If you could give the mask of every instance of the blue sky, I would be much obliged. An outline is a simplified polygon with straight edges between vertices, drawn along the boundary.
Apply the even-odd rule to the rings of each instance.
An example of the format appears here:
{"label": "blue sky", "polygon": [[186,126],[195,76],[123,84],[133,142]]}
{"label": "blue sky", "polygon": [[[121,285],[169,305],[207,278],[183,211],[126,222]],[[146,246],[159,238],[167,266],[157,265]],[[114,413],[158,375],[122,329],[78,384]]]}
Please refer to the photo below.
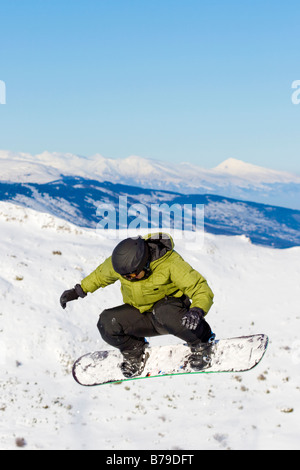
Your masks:
{"label": "blue sky", "polygon": [[292,103],[292,83],[300,78],[300,1],[259,0],[2,0],[0,7],[0,79],[6,83],[6,105],[0,104],[0,148],[37,154],[45,151],[70,152],[87,156],[97,153],[113,158],[125,157],[133,154],[171,162],[189,161],[210,169],[230,157],[269,167],[300,173],[300,106]]}

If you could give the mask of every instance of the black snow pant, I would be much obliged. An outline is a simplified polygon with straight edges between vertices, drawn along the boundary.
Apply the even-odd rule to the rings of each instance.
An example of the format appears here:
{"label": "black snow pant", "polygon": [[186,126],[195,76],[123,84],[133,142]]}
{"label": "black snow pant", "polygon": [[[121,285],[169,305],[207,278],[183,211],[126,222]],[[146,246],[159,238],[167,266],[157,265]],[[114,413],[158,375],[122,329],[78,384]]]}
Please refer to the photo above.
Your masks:
{"label": "black snow pant", "polygon": [[143,345],[145,337],[151,337],[170,334],[175,336],[185,341],[191,346],[198,344],[200,342],[207,342],[213,332],[204,318],[195,330],[190,330],[182,325],[182,317],[189,310],[190,302],[185,295],[180,298],[170,297],[166,297],[156,303],[151,311],[142,313],[134,307],[126,304],[113,308],[104,310],[100,316],[97,326],[104,341],[122,351],[128,350]]}

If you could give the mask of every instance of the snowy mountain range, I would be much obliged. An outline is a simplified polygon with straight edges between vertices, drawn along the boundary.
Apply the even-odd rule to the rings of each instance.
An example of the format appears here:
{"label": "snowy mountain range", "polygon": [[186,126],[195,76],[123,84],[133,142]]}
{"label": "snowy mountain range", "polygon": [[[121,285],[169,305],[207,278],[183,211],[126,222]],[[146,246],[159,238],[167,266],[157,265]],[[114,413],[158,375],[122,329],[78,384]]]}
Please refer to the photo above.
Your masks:
{"label": "snowy mountain range", "polygon": [[[143,204],[150,214],[150,207],[167,203],[168,207],[190,205],[194,207],[204,204],[205,212],[204,217],[205,231],[210,233],[232,235],[244,235],[254,243],[283,248],[300,245],[300,210],[257,202],[262,191],[265,198],[272,199],[271,193],[280,186],[288,198],[288,188],[295,188],[293,194],[295,198],[298,190],[300,196],[300,178],[294,175],[264,169],[235,160],[228,160],[213,170],[203,170],[199,167],[183,164],[171,167],[161,163],[133,156],[123,160],[106,159],[98,155],[90,159],[69,154],[51,154],[46,152],[34,157],[27,154],[16,154],[0,151],[0,200],[10,202],[54,215],[82,227],[96,228],[100,223],[99,208],[104,204],[109,204],[119,210],[120,197],[126,198],[129,207],[138,204]],[[116,229],[125,229],[134,219],[134,215],[126,214],[126,219],[122,226],[117,220]],[[149,217],[143,222],[150,228],[160,228],[159,224],[154,226]],[[233,193],[242,195],[240,199],[225,196]],[[247,194],[253,198],[248,201],[244,198]],[[196,224],[191,220],[191,226]]]}
{"label": "snowy mountain range", "polygon": [[147,158],[132,156],[122,159],[114,159],[106,158],[98,154],[88,158],[68,153],[44,152],[38,155],[32,155],[24,153],[17,153],[1,150],[0,155],[0,180],[14,182],[49,183],[59,179],[63,176],[77,176],[102,182],[106,181],[132,186],[138,186],[143,188],[178,192],[184,194],[212,194],[237,199],[280,206],[300,210],[300,176],[289,173],[267,169],[231,158],[212,169],[204,169],[199,166],[184,162],[179,164],[169,164]]}
{"label": "snowy mountain range", "polygon": [[[81,177],[63,177],[53,182],[41,184],[35,183],[22,183],[0,182],[0,200],[7,201],[42,212],[46,212],[73,223],[78,226],[96,229],[104,218],[100,214],[101,205],[109,205],[119,213],[120,197],[126,200],[126,217],[117,218],[115,228],[122,229],[130,227],[137,217],[137,212],[128,210],[135,207],[140,210],[141,205],[146,211],[146,215],[142,222],[141,227],[149,227],[149,231],[162,228],[162,218],[170,213],[170,228],[182,228],[182,215],[177,221],[175,214],[170,209],[178,207],[184,211],[184,207],[189,205],[193,208],[204,207],[204,227],[206,232],[225,235],[243,235],[247,237],[254,243],[280,248],[284,248],[300,245],[300,211],[238,200],[212,195],[196,195],[146,189],[137,187],[85,179]],[[153,206],[157,206],[161,214],[161,218],[156,219],[158,223],[153,222],[152,211]],[[195,230],[196,220],[192,213],[185,223],[190,225],[191,229]]]}

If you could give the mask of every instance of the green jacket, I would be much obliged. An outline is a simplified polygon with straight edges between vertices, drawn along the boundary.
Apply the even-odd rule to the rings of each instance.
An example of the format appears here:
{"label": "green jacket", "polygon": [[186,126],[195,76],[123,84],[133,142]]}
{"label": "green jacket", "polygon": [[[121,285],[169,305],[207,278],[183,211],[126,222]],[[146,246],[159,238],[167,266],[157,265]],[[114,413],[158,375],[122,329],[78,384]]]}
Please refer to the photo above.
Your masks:
{"label": "green jacket", "polygon": [[92,293],[101,287],[103,288],[119,280],[121,284],[121,289],[124,303],[129,304],[137,308],[141,313],[152,310],[154,304],[166,296],[181,297],[184,293],[192,302],[192,307],[199,307],[206,313],[208,312],[213,303],[213,294],[204,277],[186,262],[182,258],[174,249],[174,244],[171,236],[162,233],[149,235],[144,238],[147,240],[151,255],[151,262],[150,264],[151,274],[148,278],[133,282],[127,280],[120,275],[113,269],[111,257],[108,258],[80,283],[84,293]]}

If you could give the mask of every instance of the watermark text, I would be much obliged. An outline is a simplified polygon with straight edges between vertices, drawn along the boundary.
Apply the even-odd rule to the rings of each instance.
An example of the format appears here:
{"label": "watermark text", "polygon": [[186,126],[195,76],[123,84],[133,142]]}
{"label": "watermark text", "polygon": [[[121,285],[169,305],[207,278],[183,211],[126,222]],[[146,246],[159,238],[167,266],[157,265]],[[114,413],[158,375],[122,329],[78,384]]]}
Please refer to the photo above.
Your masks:
{"label": "watermark text", "polygon": [[0,80],[0,104],[1,104],[5,105],[6,103],[6,85],[4,81]]}
{"label": "watermark text", "polygon": [[300,80],[294,80],[292,84],[292,89],[296,89],[295,90],[292,94],[291,100],[292,98],[292,103],[296,105],[300,104]]}
{"label": "watermark text", "polygon": [[165,202],[158,204],[154,203],[148,204],[139,203],[129,204],[127,196],[119,196],[119,202],[114,204],[109,202],[99,204],[97,208],[97,216],[99,221],[97,225],[97,230],[105,231],[105,235],[109,238],[118,239],[124,239],[124,229],[125,233],[128,237],[135,236],[142,236],[148,233],[154,234],[164,232],[172,236],[177,239],[182,239],[186,244],[186,248],[191,249],[202,248],[204,240],[204,204],[168,204]]}

